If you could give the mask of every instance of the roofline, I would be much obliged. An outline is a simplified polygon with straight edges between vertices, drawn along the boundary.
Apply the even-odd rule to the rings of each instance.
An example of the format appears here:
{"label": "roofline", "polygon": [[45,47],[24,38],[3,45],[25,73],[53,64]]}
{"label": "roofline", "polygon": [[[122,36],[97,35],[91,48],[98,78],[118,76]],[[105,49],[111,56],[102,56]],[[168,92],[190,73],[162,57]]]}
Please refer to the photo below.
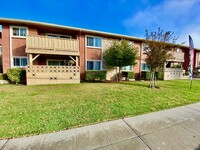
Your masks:
{"label": "roofline", "polygon": [[0,22],[5,22],[9,23],[7,22],[20,23],[26,23],[32,25],[39,25],[53,27],[63,29],[68,29],[76,31],[81,31],[86,32],[100,34],[105,35],[116,36],[114,37],[124,38],[136,40],[143,41],[144,39],[145,38],[141,38],[132,36],[128,36],[126,35],[113,33],[100,31],[87,29],[82,28],[74,27],[67,26],[54,24],[50,23],[41,22],[28,20],[15,19],[11,18],[12,19],[8,18],[0,18]]}
{"label": "roofline", "polygon": [[[115,37],[128,39],[142,41],[146,39],[132,36],[128,36],[126,35],[113,33],[100,31],[87,29],[75,27],[66,26],[62,25],[59,25],[51,23],[40,22],[36,21],[26,20],[10,18],[0,18],[0,23],[3,22],[7,23],[11,22],[16,23],[24,23],[32,25],[39,25],[52,27],[57,28],[64,29],[68,29],[76,31],[81,31],[90,33],[94,33],[104,35],[113,36]],[[176,44],[184,48],[189,48],[188,46]],[[199,47],[194,49],[200,51]]]}

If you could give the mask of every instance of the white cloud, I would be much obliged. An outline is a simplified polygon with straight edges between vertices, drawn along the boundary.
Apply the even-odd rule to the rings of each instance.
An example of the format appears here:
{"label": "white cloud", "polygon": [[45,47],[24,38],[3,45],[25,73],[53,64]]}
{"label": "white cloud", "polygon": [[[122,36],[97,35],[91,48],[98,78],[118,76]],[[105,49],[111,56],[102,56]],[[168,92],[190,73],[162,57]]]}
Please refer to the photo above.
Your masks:
{"label": "white cloud", "polygon": [[175,32],[175,34],[180,36],[180,39],[177,41],[185,40],[183,41],[188,41],[188,35],[191,35],[193,38],[195,46],[196,47],[200,48],[200,8],[200,0],[164,0],[164,1],[156,5],[147,7],[133,15],[124,21],[124,24],[130,32],[132,31],[136,32],[130,34],[140,34],[141,36],[141,33],[137,33],[136,28],[139,32],[143,31],[144,32],[146,28],[150,31],[154,31],[159,27],[160,27],[165,30],[165,31],[170,30]]}
{"label": "white cloud", "polygon": [[199,24],[197,25],[192,25],[185,27],[183,31],[182,31],[178,40],[177,43],[180,43],[185,41],[187,42],[183,45],[189,46],[189,39],[188,35],[191,35],[192,38],[194,43],[194,47],[196,48],[200,48],[200,26]]}

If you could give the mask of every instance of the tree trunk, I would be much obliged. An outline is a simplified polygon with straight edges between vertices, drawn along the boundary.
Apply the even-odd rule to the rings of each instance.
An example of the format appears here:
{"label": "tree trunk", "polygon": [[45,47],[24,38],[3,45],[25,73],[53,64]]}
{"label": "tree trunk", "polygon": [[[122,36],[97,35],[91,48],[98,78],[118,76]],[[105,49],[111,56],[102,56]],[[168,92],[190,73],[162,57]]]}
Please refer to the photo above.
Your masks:
{"label": "tree trunk", "polygon": [[150,76],[150,88],[155,88],[155,72],[153,71],[151,71]]}
{"label": "tree trunk", "polygon": [[153,72],[153,88],[155,88],[155,72]]}
{"label": "tree trunk", "polygon": [[119,82],[120,80],[120,75],[121,67],[119,67],[118,80]]}
{"label": "tree trunk", "polygon": [[156,75],[154,71],[154,83],[153,88],[155,88],[155,85]]}
{"label": "tree trunk", "polygon": [[117,83],[119,81],[118,76],[118,70],[116,66],[116,77]]}

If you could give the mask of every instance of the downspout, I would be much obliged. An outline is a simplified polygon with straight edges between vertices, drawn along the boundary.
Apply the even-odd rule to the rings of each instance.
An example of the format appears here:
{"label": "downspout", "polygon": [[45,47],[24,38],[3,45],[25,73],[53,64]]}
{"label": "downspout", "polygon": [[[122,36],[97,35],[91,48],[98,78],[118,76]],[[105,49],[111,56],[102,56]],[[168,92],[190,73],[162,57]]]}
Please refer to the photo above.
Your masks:
{"label": "downspout", "polygon": [[142,42],[140,48],[140,53],[139,66],[139,78],[141,81],[141,68],[142,56]]}
{"label": "downspout", "polygon": [[86,59],[87,54],[86,51],[86,46],[85,35],[84,37],[84,41],[83,54],[84,58],[81,57],[81,41],[82,31],[83,30],[79,29],[79,51],[80,57],[79,55],[80,61],[79,60],[80,66],[80,71],[81,69],[81,62],[83,62],[83,71],[82,72],[85,77],[86,66],[87,68],[86,64],[87,66]]}
{"label": "downspout", "polygon": [[9,44],[10,52],[9,50],[10,56],[10,68],[14,67],[13,66],[12,53],[12,36],[11,38],[12,32],[12,27],[10,24],[9,29],[9,41],[10,39]]}

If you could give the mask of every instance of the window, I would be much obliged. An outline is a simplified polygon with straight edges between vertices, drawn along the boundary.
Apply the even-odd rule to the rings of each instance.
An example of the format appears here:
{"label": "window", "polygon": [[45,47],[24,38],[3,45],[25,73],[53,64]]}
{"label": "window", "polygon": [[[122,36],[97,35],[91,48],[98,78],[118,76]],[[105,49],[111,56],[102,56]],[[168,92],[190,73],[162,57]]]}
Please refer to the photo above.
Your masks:
{"label": "window", "polygon": [[24,57],[16,58],[18,57],[14,58],[13,57],[14,67],[25,67],[27,64],[27,58],[22,58]]}
{"label": "window", "polygon": [[148,65],[146,63],[142,63],[141,66],[141,70],[144,71],[149,71]]}
{"label": "window", "polygon": [[64,35],[54,34],[49,34],[46,36],[56,38],[65,38],[70,39],[72,37],[68,35]]}
{"label": "window", "polygon": [[48,65],[51,66],[65,66],[65,61],[63,60],[48,60]]}
{"label": "window", "polygon": [[129,41],[128,43],[130,46],[134,46],[134,42],[133,41]]}
{"label": "window", "polygon": [[132,70],[132,66],[130,65],[128,66],[126,66],[122,67],[122,70],[127,71],[131,71]]}
{"label": "window", "polygon": [[87,46],[96,47],[100,47],[98,48],[102,47],[102,39],[97,37],[87,37]]}
{"label": "window", "polygon": [[149,47],[148,46],[146,43],[142,43],[142,48],[141,46],[142,52],[143,53],[144,53],[144,49]]}
{"label": "window", "polygon": [[18,37],[26,37],[27,33],[27,28],[25,27],[13,27],[12,30],[13,32],[13,36]]}
{"label": "window", "polygon": [[87,61],[87,70],[101,70],[101,61]]}

